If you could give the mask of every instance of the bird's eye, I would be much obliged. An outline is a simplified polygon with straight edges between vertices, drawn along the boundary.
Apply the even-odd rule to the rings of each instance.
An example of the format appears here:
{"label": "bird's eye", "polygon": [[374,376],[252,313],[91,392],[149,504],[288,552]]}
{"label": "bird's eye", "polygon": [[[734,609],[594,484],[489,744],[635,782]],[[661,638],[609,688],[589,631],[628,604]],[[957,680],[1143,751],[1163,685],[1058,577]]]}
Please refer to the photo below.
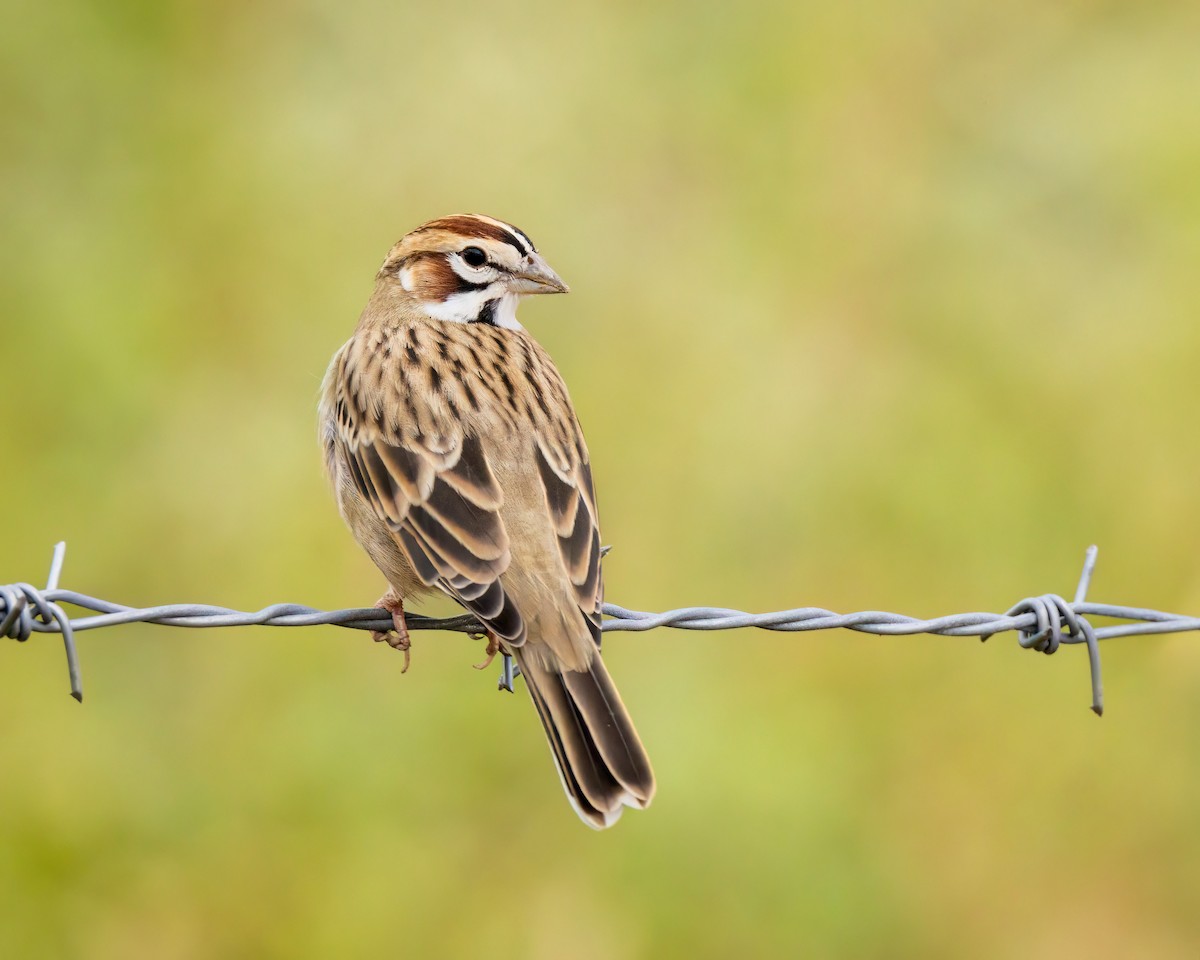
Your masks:
{"label": "bird's eye", "polygon": [[475,268],[481,267],[488,261],[485,252],[477,246],[469,246],[462,250],[461,255],[465,263],[469,266]]}

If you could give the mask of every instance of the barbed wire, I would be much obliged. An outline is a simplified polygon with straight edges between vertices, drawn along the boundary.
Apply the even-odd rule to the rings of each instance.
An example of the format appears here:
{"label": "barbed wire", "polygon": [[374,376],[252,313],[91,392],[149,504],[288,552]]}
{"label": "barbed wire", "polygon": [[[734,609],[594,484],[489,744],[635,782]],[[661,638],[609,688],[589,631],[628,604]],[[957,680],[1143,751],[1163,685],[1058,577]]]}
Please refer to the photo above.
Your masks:
{"label": "barbed wire", "polygon": [[[1200,630],[1200,618],[1142,608],[1089,602],[1085,600],[1097,560],[1098,547],[1089,547],[1074,598],[1070,603],[1055,593],[1025,598],[1004,613],[964,613],[928,619],[872,610],[843,615],[815,606],[758,614],[720,607],[686,607],[659,613],[635,611],[607,602],[603,607],[605,632],[639,632],[665,627],[701,631],[753,628],[781,632],[802,632],[840,628],[887,636],[925,634],[978,637],[983,642],[996,633],[1017,631],[1019,646],[1053,655],[1061,645],[1084,644],[1088,649],[1093,711],[1100,716],[1104,709],[1098,641],[1113,638]],[[250,612],[205,604],[183,603],[141,608],[128,606],[59,587],[67,544],[60,542],[55,548],[45,589],[23,582],[0,586],[0,634],[23,643],[35,633],[61,633],[65,648],[72,696],[82,702],[82,683],[75,637],[78,632],[138,622],[180,627],[207,628],[258,625],[285,627],[330,625],[359,630],[387,632],[394,624],[390,613],[379,608],[355,608],[327,611],[293,603],[281,603]],[[408,630],[441,630],[483,635],[483,625],[471,615],[438,618],[406,613]],[[517,671],[506,655],[499,687],[511,692]],[[1087,619],[1091,615],[1128,622],[1094,628]],[[69,618],[62,604],[92,611],[92,615]]]}

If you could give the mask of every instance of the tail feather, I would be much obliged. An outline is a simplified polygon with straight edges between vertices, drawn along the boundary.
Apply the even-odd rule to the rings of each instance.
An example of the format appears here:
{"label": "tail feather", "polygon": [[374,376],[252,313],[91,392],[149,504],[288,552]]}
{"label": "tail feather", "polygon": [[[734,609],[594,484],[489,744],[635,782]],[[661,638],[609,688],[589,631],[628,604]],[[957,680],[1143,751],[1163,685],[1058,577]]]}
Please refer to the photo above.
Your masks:
{"label": "tail feather", "polygon": [[589,728],[596,746],[613,778],[623,785],[645,806],[653,795],[654,778],[648,757],[616,688],[598,655],[588,672],[566,672],[561,675],[573,703],[585,718],[592,718]]}
{"label": "tail feather", "polygon": [[587,671],[555,671],[542,664],[542,658],[524,648],[512,649],[543,724],[565,790],[576,812],[588,825],[600,830],[616,822],[625,806],[644,809],[653,797],[656,785],[648,757],[601,659],[597,655]]}

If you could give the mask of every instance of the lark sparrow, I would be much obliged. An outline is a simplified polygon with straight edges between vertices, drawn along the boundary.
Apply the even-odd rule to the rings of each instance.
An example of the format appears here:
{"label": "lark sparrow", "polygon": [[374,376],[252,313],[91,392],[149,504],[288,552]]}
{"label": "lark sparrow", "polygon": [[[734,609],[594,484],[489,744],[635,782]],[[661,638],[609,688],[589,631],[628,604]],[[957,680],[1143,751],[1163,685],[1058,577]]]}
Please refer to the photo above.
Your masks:
{"label": "lark sparrow", "polygon": [[431,221],[404,237],[388,253],[354,334],[333,357],[322,387],[319,428],[325,463],[342,517],[392,587],[379,604],[393,612],[392,644],[408,650],[403,602],[439,589],[473,613],[488,630],[490,654],[500,650],[515,657],[541,719],[565,790],[579,817],[597,830],[614,824],[625,806],[645,808],[656,791],[648,756],[600,656],[602,583],[600,540],[588,451],[564,383],[548,355],[516,320],[520,296],[568,291],[525,233],[505,222],[478,215],[458,215]]}

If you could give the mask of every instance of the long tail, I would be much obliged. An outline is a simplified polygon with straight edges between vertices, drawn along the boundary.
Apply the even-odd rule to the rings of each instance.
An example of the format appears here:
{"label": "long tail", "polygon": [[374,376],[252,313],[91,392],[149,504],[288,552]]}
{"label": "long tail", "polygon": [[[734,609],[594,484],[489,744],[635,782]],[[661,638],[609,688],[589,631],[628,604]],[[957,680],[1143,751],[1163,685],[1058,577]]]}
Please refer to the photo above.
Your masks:
{"label": "long tail", "polygon": [[618,693],[600,657],[596,656],[587,671],[555,671],[544,666],[541,657],[517,646],[513,652],[543,723],[565,791],[576,813],[593,829],[603,829],[617,822],[625,806],[642,809],[649,805],[655,791],[655,780],[649,759]]}

